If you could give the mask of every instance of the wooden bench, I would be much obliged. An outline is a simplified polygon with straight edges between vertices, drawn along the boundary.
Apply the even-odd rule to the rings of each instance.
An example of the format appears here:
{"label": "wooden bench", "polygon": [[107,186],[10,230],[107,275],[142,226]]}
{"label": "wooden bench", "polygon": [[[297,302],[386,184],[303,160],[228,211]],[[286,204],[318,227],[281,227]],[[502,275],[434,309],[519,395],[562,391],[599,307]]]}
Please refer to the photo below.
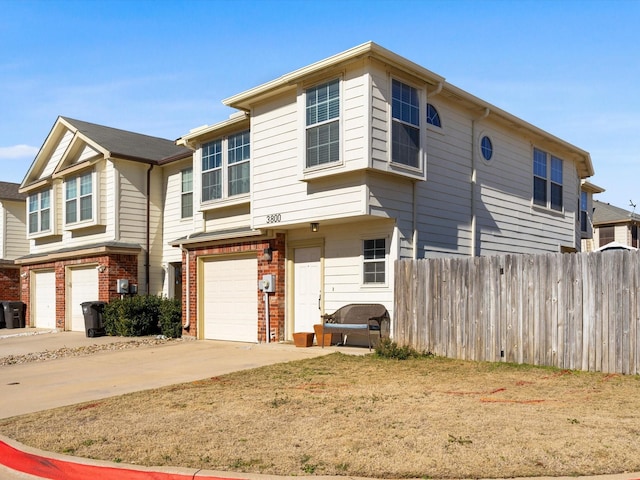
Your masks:
{"label": "wooden bench", "polygon": [[[382,335],[382,322],[391,320],[388,312],[384,305],[378,304],[349,304],[340,308],[332,314],[325,314],[321,316],[323,334],[338,333],[342,335],[342,344],[346,344],[348,334],[356,332],[366,332],[368,336],[368,345],[370,351],[372,346],[371,337],[371,332],[377,332],[380,339]],[[322,346],[324,349],[324,341],[322,341]]]}

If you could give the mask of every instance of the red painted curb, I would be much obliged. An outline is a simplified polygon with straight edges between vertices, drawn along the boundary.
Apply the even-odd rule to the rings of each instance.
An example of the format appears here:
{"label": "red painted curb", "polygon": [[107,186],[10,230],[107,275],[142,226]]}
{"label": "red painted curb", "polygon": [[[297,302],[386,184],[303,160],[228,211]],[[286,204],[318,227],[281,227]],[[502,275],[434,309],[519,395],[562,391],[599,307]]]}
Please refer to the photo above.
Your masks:
{"label": "red painted curb", "polygon": [[112,480],[191,480],[195,478],[205,480],[239,480],[222,477],[208,476],[200,476],[149,471],[142,471],[124,468],[90,465],[49,458],[24,452],[13,447],[0,440],[0,464],[14,470],[51,480],[85,480],[89,479]]}

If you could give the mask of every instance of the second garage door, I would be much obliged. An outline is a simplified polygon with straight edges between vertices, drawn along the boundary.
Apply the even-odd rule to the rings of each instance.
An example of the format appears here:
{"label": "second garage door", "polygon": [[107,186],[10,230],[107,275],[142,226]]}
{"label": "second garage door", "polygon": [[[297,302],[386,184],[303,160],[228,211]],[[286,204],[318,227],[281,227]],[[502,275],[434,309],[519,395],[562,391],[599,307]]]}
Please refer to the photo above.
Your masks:
{"label": "second garage door", "polygon": [[98,285],[98,272],[95,266],[89,267],[68,269],[71,280],[67,299],[70,299],[70,307],[67,312],[70,312],[70,322],[67,323],[67,329],[74,331],[85,331],[84,317],[81,303],[88,301],[97,301],[99,292]]}
{"label": "second garage door", "polygon": [[203,311],[203,338],[210,339],[249,342],[257,342],[258,338],[257,311],[258,304],[257,277],[257,260],[255,256],[249,257],[239,257],[208,259],[203,261],[203,288],[201,292]]}

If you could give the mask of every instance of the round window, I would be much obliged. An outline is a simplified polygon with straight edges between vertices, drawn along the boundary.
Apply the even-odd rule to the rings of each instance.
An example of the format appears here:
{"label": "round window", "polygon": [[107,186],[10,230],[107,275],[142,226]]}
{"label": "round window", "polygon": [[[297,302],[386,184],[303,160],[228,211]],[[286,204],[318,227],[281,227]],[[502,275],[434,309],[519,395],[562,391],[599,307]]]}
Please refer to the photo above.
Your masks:
{"label": "round window", "polygon": [[481,150],[483,158],[488,161],[491,160],[493,153],[493,148],[492,143],[489,137],[487,136],[483,136],[481,142]]}

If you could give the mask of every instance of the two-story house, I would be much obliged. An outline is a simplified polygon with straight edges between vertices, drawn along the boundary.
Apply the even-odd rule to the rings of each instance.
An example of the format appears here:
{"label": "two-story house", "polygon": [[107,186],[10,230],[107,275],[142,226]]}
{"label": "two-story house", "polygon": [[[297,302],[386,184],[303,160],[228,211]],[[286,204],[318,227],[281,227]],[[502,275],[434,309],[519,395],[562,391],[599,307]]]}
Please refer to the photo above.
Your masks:
{"label": "two-story house", "polygon": [[19,266],[15,264],[15,259],[28,253],[28,244],[26,240],[25,217],[25,203],[26,195],[19,193],[19,184],[7,182],[0,182],[0,301],[20,301],[20,271]]}
{"label": "two-story house", "polygon": [[[225,122],[192,130],[176,142],[193,150],[193,168],[167,177],[176,197],[187,195],[192,206],[192,219],[173,216],[172,225],[182,224],[186,229],[169,243],[185,255],[183,264],[185,325],[189,334],[202,338],[249,341],[288,340],[295,331],[311,331],[320,314],[353,302],[381,302],[393,313],[394,260],[406,258],[579,251],[581,242],[580,219],[581,181],[595,173],[588,153],[448,83],[444,78],[388,50],[369,42],[295,71],[222,101],[238,111]],[[257,290],[260,283],[268,293]]]}
{"label": "two-story house", "polygon": [[158,294],[168,291],[168,277],[162,267],[165,250],[163,226],[166,184],[164,169],[184,160],[190,166],[192,153],[171,141],[59,116],[26,175],[19,190],[26,195],[26,234],[29,244],[28,253],[15,260],[21,267],[21,299],[27,306],[27,324],[38,327],[84,331],[84,320],[81,303],[87,301],[106,301],[131,292]]}
{"label": "two-story house", "polygon": [[607,246],[617,245],[623,247],[640,248],[639,236],[640,224],[640,214],[635,213],[635,210],[628,210],[600,201],[593,201],[593,228],[594,232],[593,237],[593,250],[597,250]]}

